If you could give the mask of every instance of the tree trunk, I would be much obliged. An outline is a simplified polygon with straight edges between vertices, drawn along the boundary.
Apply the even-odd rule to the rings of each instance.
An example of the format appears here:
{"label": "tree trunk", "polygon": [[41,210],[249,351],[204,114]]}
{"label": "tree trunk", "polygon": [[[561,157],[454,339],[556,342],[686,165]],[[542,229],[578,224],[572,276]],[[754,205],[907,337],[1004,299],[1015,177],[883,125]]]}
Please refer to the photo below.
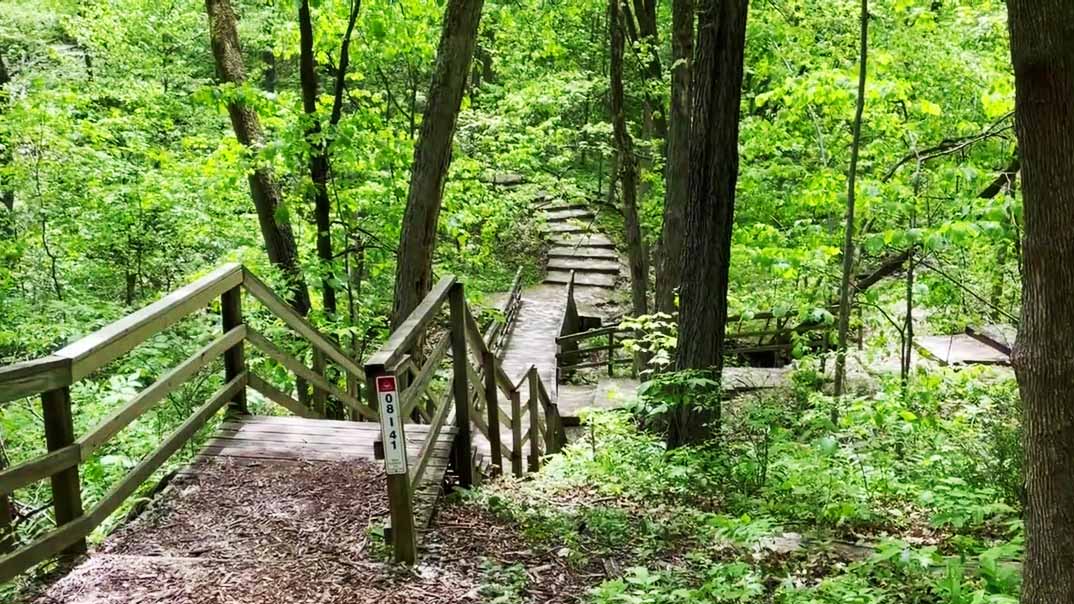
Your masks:
{"label": "tree trunk", "polygon": [[628,250],[628,259],[631,275],[632,306],[634,316],[647,315],[648,270],[644,245],[641,234],[637,205],[637,161],[634,151],[632,138],[627,126],[624,109],[623,64],[625,42],[623,32],[623,16],[619,10],[619,0],[609,0],[609,26],[611,53],[610,68],[610,100],[622,195],[622,202]]}
{"label": "tree trunk", "polygon": [[401,324],[431,288],[433,255],[435,250],[436,231],[446,177],[451,158],[453,137],[464,91],[465,81],[473,57],[483,0],[448,0],[433,78],[415,150],[409,191],[403,222],[398,253],[392,321],[393,328]]}
{"label": "tree trunk", "polygon": [[[297,245],[288,219],[278,211],[282,200],[279,187],[270,169],[259,165],[248,177],[252,196],[270,262],[279,268],[289,280],[289,302],[300,314],[307,314],[310,307],[309,293],[299,266]],[[229,0],[206,0],[212,48],[219,79],[237,85],[243,84],[246,78],[236,27],[236,18]],[[255,152],[263,146],[263,136],[257,113],[238,100],[233,99],[228,102],[228,110],[235,134],[240,143]]]}
{"label": "tree trunk", "polygon": [[[317,231],[316,246],[323,273],[322,284],[323,307],[326,314],[333,317],[337,312],[337,300],[333,270],[334,258],[331,233],[331,205],[327,188],[329,176],[329,140],[323,140],[321,124],[317,115],[318,79],[315,60],[312,22],[309,0],[302,0],[299,10],[300,48],[300,74],[303,108],[309,122],[306,132],[307,141],[310,146],[309,171],[313,186],[315,223]],[[329,125],[333,128],[338,124],[342,110],[342,95],[349,59],[349,44],[360,6],[360,0],[354,0],[351,5],[347,29],[342,44],[336,79],[336,90]]]}
{"label": "tree trunk", "polygon": [[[697,49],[691,83],[693,97],[690,148],[690,172],[681,285],[677,368],[710,371],[717,380],[722,370],[732,229],[739,159],[738,150],[739,121],[748,0],[700,0],[698,14]],[[669,444],[675,446],[703,439],[709,433],[704,418],[720,416],[718,408],[707,413],[693,405],[682,405],[669,437]]]}
{"label": "tree trunk", "polygon": [[679,286],[681,275],[685,210],[688,196],[690,115],[689,101],[690,63],[693,52],[693,0],[672,0],[672,59],[670,120],[667,143],[666,186],[660,252],[661,265],[656,278],[656,311],[670,315],[675,312],[675,291]]}
{"label": "tree trunk", "polygon": [[1007,0],[1016,91],[1016,131],[1021,152],[1025,225],[1022,317],[1017,343],[1012,358],[1021,392],[1025,451],[1026,506],[1024,516],[1027,541],[1024,560],[1021,602],[1036,604],[1067,604],[1074,601],[1074,463],[1074,389],[1074,356],[1068,353],[1074,326],[1074,239],[1070,235],[1074,227],[1074,103],[1074,40],[1067,33],[1074,20],[1074,4],[1066,0]]}
{"label": "tree trunk", "polygon": [[[0,53],[0,115],[6,111],[8,102],[8,95],[5,86],[9,83],[11,79],[2,55]],[[14,192],[6,176],[0,176],[0,203],[6,208],[8,212],[13,212],[14,208]],[[5,140],[0,140],[0,166],[6,166],[11,163],[11,144]],[[5,223],[5,219],[0,219],[0,225]]]}
{"label": "tree trunk", "polygon": [[[860,148],[861,130],[865,99],[865,91],[867,74],[868,32],[868,0],[861,0],[859,77],[856,110],[853,125],[853,135],[848,182],[848,192],[844,243],[843,248],[843,269],[840,290],[840,297],[834,391],[836,398],[842,397],[845,387],[846,357],[852,294],[850,279],[853,271],[855,252],[854,240],[855,228],[855,201],[857,170]],[[833,407],[832,412],[833,419],[837,417],[839,407]]]}

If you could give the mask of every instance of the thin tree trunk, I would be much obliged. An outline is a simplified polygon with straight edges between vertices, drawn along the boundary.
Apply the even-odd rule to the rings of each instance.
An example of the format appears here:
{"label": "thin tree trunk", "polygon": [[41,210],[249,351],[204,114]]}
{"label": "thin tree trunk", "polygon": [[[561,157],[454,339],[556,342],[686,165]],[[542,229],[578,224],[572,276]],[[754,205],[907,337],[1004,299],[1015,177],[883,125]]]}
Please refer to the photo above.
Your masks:
{"label": "thin tree trunk", "polygon": [[671,103],[667,147],[666,186],[660,252],[661,265],[656,277],[656,311],[670,315],[675,312],[675,291],[679,286],[681,274],[685,212],[688,197],[690,128],[689,87],[693,49],[693,0],[672,0],[672,46]]}
{"label": "thin tree trunk", "polygon": [[437,223],[442,203],[443,189],[451,158],[452,144],[466,79],[473,55],[484,0],[448,0],[433,78],[415,150],[410,185],[398,251],[394,303],[391,321],[393,328],[401,324],[431,288],[433,256],[435,249]]}
{"label": "thin tree trunk", "polygon": [[1074,41],[1068,33],[1074,18],[1074,4],[1066,0],[1008,0],[1009,24],[1016,89],[1016,131],[1021,152],[1025,227],[1022,313],[1018,338],[1012,359],[1020,388],[1023,410],[1026,501],[1024,516],[1026,535],[1021,602],[1029,604],[1067,604],[1074,601],[1074,463],[1074,370],[1074,356],[1069,353],[1074,325],[1074,230],[1074,109]]}
{"label": "thin tree trunk", "polygon": [[[259,164],[248,177],[252,196],[270,262],[281,270],[289,281],[289,302],[301,314],[306,315],[310,308],[309,292],[299,266],[297,245],[288,219],[279,212],[282,199],[279,187],[270,169]],[[206,0],[212,48],[219,78],[223,81],[237,85],[243,84],[246,78],[236,26],[236,16],[228,0]],[[255,152],[263,146],[263,135],[256,111],[233,98],[228,104],[228,112],[237,138],[241,144]]]}
{"label": "thin tree trunk", "polygon": [[[5,86],[10,82],[11,78],[0,52],[0,115],[6,111],[8,102],[8,95]],[[0,176],[0,203],[10,212],[14,212],[14,192],[6,176]],[[11,163],[11,145],[6,140],[0,140],[0,166],[6,166]],[[5,225],[6,219],[0,219],[0,225]]]}
{"label": "thin tree trunk", "polygon": [[[299,10],[300,52],[300,74],[303,108],[309,122],[306,132],[306,139],[310,146],[309,171],[313,186],[315,224],[317,229],[316,242],[317,253],[324,273],[322,281],[322,299],[325,313],[333,317],[338,311],[333,267],[334,261],[330,219],[331,207],[327,185],[329,177],[329,152],[330,140],[322,139],[322,128],[317,114],[318,78],[314,53],[313,30],[309,0],[302,0]],[[349,43],[361,4],[360,0],[354,0],[351,5],[347,28],[341,46],[333,108],[329,122],[330,130],[336,126],[342,114],[342,96],[349,59]]]}
{"label": "thin tree trunk", "polygon": [[[843,269],[840,290],[840,297],[834,391],[837,398],[843,395],[845,386],[847,340],[849,328],[852,292],[850,283],[855,257],[855,201],[857,170],[860,151],[860,144],[867,75],[868,31],[868,0],[861,0],[860,48],[858,93],[855,116],[853,124],[853,135],[848,183],[848,192],[844,243],[843,248]],[[833,418],[838,417],[838,407],[833,407],[832,412]]]}
{"label": "thin tree trunk", "polygon": [[[692,98],[689,193],[686,214],[677,363],[679,369],[709,370],[717,380],[722,372],[732,229],[739,159],[738,148],[739,122],[748,0],[701,0],[698,5],[697,49],[691,82]],[[682,405],[668,439],[670,445],[675,446],[704,439],[712,426],[706,419],[719,419],[719,403],[716,408],[704,411],[691,404]]]}
{"label": "thin tree trunk", "polygon": [[622,194],[622,201],[631,278],[632,305],[634,316],[647,315],[648,270],[644,245],[641,234],[637,205],[637,161],[634,150],[632,137],[628,130],[624,111],[623,62],[625,43],[623,32],[622,15],[619,10],[619,0],[609,0],[609,27],[611,51],[610,72],[610,101]]}

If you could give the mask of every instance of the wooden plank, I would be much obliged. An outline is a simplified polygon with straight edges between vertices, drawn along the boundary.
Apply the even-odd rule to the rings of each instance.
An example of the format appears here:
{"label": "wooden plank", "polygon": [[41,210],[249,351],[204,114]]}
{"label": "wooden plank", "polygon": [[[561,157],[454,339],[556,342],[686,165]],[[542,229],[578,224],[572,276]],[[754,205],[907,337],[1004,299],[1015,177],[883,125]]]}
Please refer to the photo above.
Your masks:
{"label": "wooden plank", "polygon": [[[481,355],[488,354],[492,354],[491,349],[487,346],[482,337],[479,325],[467,305],[465,312],[467,333],[474,347]],[[503,389],[505,393],[509,393],[514,386],[510,379],[503,370],[501,364],[497,362],[490,365],[483,355],[479,357],[482,368],[482,375],[484,375],[484,370],[491,366],[495,375],[497,384]]]}
{"label": "wooden plank", "polygon": [[[42,411],[47,448],[51,452],[61,450],[75,443],[72,411],[69,386],[43,393],[41,397]],[[74,465],[53,473],[50,478],[54,514],[57,527],[72,522],[83,515],[78,465]],[[64,552],[70,555],[76,555],[86,552],[85,540],[72,543]]]}
{"label": "wooden plank", "polygon": [[[242,293],[241,286],[237,286],[221,294],[221,327],[225,334],[237,328],[243,324],[242,309]],[[225,381],[230,381],[245,371],[244,342],[241,340],[224,352]],[[249,414],[246,396],[246,389],[242,388],[237,394],[230,404],[231,413],[244,415]]]}
{"label": "wooden plank", "polygon": [[421,399],[426,389],[440,367],[441,363],[445,356],[450,342],[450,337],[444,337],[434,349],[425,363],[420,370],[410,386],[402,394],[402,417],[409,417],[414,408]]}
{"label": "wooden plank", "polygon": [[76,466],[80,462],[79,444],[72,444],[31,460],[0,470],[0,496],[11,494],[16,490],[37,481],[58,473],[63,470]]}
{"label": "wooden plank", "polygon": [[557,344],[562,344],[580,341],[586,339],[622,333],[628,334],[633,333],[633,330],[620,328],[618,325],[603,327],[582,332],[559,336],[556,339]]}
{"label": "wooden plank", "polygon": [[527,372],[529,396],[528,403],[529,419],[529,439],[530,443],[529,470],[533,472],[539,471],[541,454],[539,434],[540,418],[539,388],[537,383],[540,378],[536,365],[531,365]]}
{"label": "wooden plank", "polygon": [[269,400],[277,404],[299,417],[313,419],[323,419],[322,415],[302,404],[253,373],[247,375],[248,386],[262,395]]}
{"label": "wooden plank", "polygon": [[123,405],[112,412],[87,433],[77,440],[81,448],[81,458],[84,462],[103,444],[132,422],[145,413],[225,352],[246,338],[247,332],[245,325],[238,325],[202,348]]}
{"label": "wooden plank", "polygon": [[512,414],[511,412],[512,453],[511,457],[512,471],[517,478],[523,476],[523,464],[522,456],[523,448],[521,418],[521,399],[519,391],[514,391],[510,393]]}
{"label": "wooden plank", "polygon": [[[365,435],[361,438],[347,437],[335,437],[327,435],[311,435],[276,433],[272,434],[226,430],[220,430],[214,435],[214,439],[221,439],[217,444],[225,443],[229,445],[242,446],[239,441],[253,445],[318,447],[322,446],[327,450],[347,450],[354,449],[361,450],[364,456],[372,453],[372,448],[376,440],[376,435],[371,434]],[[417,455],[424,452],[422,441],[429,439],[427,434],[423,440],[410,439],[407,449]],[[438,433],[431,443],[434,448],[438,445],[451,443],[452,434]]]}
{"label": "wooden plank", "polygon": [[427,468],[430,458],[434,452],[437,440],[452,407],[446,399],[440,405],[432,420],[429,424],[430,428],[421,446],[421,452],[418,459],[417,466],[412,474],[411,483],[413,487],[419,484]]}
{"label": "wooden plank", "polygon": [[43,358],[0,367],[0,403],[23,398],[67,386],[71,384],[71,360],[56,356],[49,356]]}
{"label": "wooden plank", "polygon": [[388,340],[368,361],[367,365],[380,365],[386,367],[393,366],[398,359],[403,355],[410,352],[414,345],[425,332],[428,325],[433,321],[452,288],[456,283],[456,277],[449,275],[440,280],[408,317],[391,335]]}
{"label": "wooden plank", "polygon": [[246,290],[268,309],[313,346],[321,350],[341,368],[359,382],[364,381],[364,370],[334,343],[321,334],[308,320],[297,313],[293,308],[262,281],[251,272],[243,268],[243,284]]}
{"label": "wooden plank", "polygon": [[252,329],[248,329],[247,340],[262,352],[299,376],[305,379],[316,388],[320,388],[350,407],[365,417],[372,420],[378,417],[375,410],[345,392],[329,382],[322,376],[317,374],[302,363],[281,350],[266,338]]}
{"label": "wooden plank", "polygon": [[71,381],[77,381],[141,344],[149,337],[169,327],[195,311],[204,308],[220,295],[242,283],[242,267],[237,264],[226,264],[198,280],[167,295],[156,302],[133,313],[61,349],[54,355],[71,360]]}
{"label": "wooden plank", "polygon": [[84,542],[84,538],[95,528],[90,517],[82,516],[76,520],[61,526],[40,536],[29,544],[14,551],[0,558],[0,584],[5,583],[39,563],[55,556],[79,543]]}

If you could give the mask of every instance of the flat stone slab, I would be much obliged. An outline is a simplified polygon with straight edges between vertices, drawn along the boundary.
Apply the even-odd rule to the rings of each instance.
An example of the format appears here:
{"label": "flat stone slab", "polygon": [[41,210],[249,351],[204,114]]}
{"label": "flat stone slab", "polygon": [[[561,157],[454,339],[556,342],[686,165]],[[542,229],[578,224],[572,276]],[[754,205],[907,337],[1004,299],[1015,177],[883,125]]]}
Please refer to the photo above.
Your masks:
{"label": "flat stone slab", "polygon": [[573,209],[567,209],[552,211],[546,211],[545,216],[548,221],[562,221],[575,219],[587,221],[591,221],[594,217],[592,213],[587,209],[575,208]]}
{"label": "flat stone slab", "polygon": [[583,204],[573,204],[557,201],[539,208],[541,210],[547,212],[557,212],[569,210],[588,210],[587,206]]}
{"label": "flat stone slab", "polygon": [[551,242],[554,246],[561,247],[565,247],[584,248],[588,247],[607,248],[614,249],[615,245],[607,236],[599,234],[583,235],[578,235],[560,234],[562,235],[552,237]]}
{"label": "flat stone slab", "polygon": [[604,248],[580,247],[554,246],[549,251],[549,258],[574,258],[593,259],[618,260],[619,256],[615,250]]}
{"label": "flat stone slab", "polygon": [[573,258],[561,258],[551,259],[548,264],[548,270],[553,271],[557,271],[561,270],[566,271],[574,270],[578,272],[593,272],[600,273],[619,274],[621,266],[617,260],[597,260],[586,258],[577,257]]}
{"label": "flat stone slab", "polygon": [[969,335],[957,334],[958,335],[922,336],[914,339],[915,345],[922,354],[944,365],[968,365],[972,364],[995,365],[1010,365],[1010,360],[1009,356],[994,348],[983,343]]}
{"label": "flat stone slab", "polygon": [[567,222],[563,223],[555,222],[547,225],[545,229],[546,232],[555,234],[560,233],[586,233],[590,231],[590,227],[589,226],[572,222]]}
{"label": "flat stone slab", "polygon": [[[615,275],[600,273],[575,273],[575,285],[590,286],[606,288],[614,288],[618,277]],[[570,276],[570,272],[566,271],[549,271],[545,279],[545,283],[560,284],[565,284],[569,282]]]}

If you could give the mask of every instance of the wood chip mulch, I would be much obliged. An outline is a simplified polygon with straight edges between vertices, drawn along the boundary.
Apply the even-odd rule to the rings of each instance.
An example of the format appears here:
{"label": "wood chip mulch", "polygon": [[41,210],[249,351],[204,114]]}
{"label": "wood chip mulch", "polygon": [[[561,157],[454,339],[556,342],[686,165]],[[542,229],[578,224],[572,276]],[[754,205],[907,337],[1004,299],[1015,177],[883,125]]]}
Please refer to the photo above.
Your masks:
{"label": "wood chip mulch", "polygon": [[428,604],[483,601],[491,598],[481,589],[491,559],[498,566],[522,565],[527,576],[521,595],[525,602],[574,602],[606,576],[591,570],[571,570],[553,547],[535,548],[526,542],[518,528],[466,504],[443,506],[425,540],[421,564],[411,570],[383,562],[383,546],[370,528],[382,524],[387,512],[383,471],[379,466],[362,461],[298,463],[212,459],[197,463],[190,472],[176,479],[144,514],[114,533],[68,575],[43,588],[33,601],[39,604],[145,604],[402,603]]}

